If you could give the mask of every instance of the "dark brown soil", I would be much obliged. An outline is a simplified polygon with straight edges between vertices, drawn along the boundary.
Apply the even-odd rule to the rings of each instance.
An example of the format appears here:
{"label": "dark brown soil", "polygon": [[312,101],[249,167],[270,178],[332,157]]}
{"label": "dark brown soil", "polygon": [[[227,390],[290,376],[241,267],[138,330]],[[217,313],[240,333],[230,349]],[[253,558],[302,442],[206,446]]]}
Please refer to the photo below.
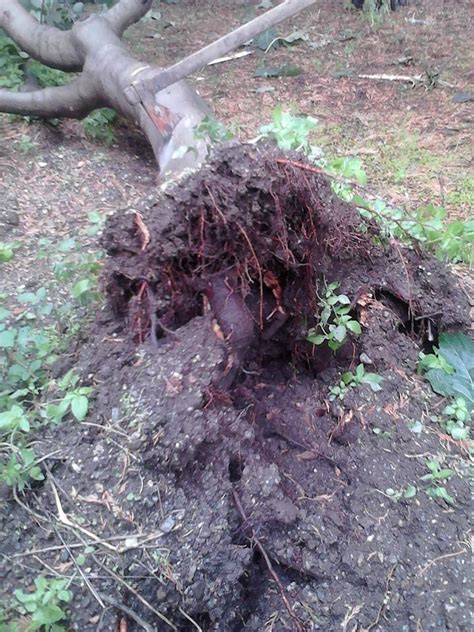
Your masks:
{"label": "dark brown soil", "polygon": [[[110,221],[103,240],[109,256],[103,278],[110,302],[76,352],[77,367],[96,393],[92,416],[83,424],[69,422],[38,437],[37,452],[44,455],[46,481],[16,503],[6,498],[0,550],[9,560],[3,564],[4,585],[11,591],[26,574],[55,573],[72,578],[73,600],[70,609],[70,630],[282,631],[287,630],[361,631],[470,630],[467,588],[469,488],[466,476],[465,444],[452,440],[428,422],[415,434],[411,425],[444,404],[415,372],[419,352],[438,331],[466,327],[469,305],[454,276],[438,261],[380,240],[375,224],[364,222],[352,207],[334,198],[325,177],[265,146],[235,146],[221,149],[203,171],[142,205],[141,212],[117,213]],[[322,279],[339,281],[363,327],[363,334],[335,354],[305,342],[306,331],[317,319],[317,293],[324,287]],[[382,390],[374,394],[366,385],[353,390],[342,400],[329,401],[329,390],[343,370],[354,369],[362,358],[370,370],[383,376]],[[453,507],[428,497],[424,476],[427,458],[437,458],[456,472],[445,484],[455,503]],[[394,500],[409,484],[417,488],[414,498]]]}

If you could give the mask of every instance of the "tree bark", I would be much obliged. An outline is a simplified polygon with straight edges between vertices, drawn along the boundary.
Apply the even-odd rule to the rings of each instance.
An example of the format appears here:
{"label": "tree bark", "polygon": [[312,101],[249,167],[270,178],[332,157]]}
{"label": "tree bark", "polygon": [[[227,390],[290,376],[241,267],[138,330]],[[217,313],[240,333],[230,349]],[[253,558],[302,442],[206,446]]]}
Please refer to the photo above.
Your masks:
{"label": "tree bark", "polygon": [[121,0],[102,15],[92,15],[86,19],[75,23],[70,31],[66,32],[40,24],[22,7],[18,0],[1,0],[0,25],[17,44],[32,57],[49,66],[66,71],[82,71],[80,77],[66,86],[18,93],[0,89],[0,111],[50,118],[55,117],[82,118],[96,108],[108,106],[140,127],[151,144],[161,172],[178,170],[199,165],[208,153],[206,139],[196,139],[194,130],[211,112],[202,99],[183,79],[219,56],[227,53],[274,25],[310,6],[316,0],[284,0],[281,4],[179,62],[164,70],[135,59],[128,51],[120,39],[124,31],[147,13],[153,0]]}

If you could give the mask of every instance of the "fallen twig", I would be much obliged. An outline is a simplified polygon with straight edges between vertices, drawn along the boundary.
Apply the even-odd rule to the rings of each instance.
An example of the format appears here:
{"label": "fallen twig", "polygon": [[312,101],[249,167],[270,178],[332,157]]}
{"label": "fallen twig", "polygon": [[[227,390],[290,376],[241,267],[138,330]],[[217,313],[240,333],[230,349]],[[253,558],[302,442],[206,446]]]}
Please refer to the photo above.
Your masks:
{"label": "fallen twig", "polygon": [[357,78],[364,79],[375,80],[396,81],[410,83],[413,85],[423,82],[423,75],[395,75],[380,73],[382,74],[360,74],[356,75]]}
{"label": "fallen twig", "polygon": [[418,84],[423,84],[427,87],[435,87],[435,85],[439,85],[451,88],[455,87],[454,85],[447,82],[436,77],[436,79],[430,77],[429,73],[416,75],[394,75],[382,73],[380,74],[359,74],[354,76],[360,79],[377,80],[410,83],[414,86]]}
{"label": "fallen twig", "polygon": [[[105,593],[99,593],[99,594],[103,601],[116,608],[124,613],[133,620],[139,625],[147,632],[155,632],[154,628],[136,613],[121,602],[119,602]],[[121,624],[121,629],[123,627]]]}
{"label": "fallen twig", "polygon": [[[252,539],[264,559],[268,569],[271,575],[278,587],[281,595],[282,600],[288,613],[295,624],[295,629],[298,632],[305,632],[305,625],[294,612],[294,611],[285,593],[285,590],[278,576],[273,567],[272,563],[261,542],[253,531],[251,539]],[[237,492],[233,490],[233,497],[238,510],[244,522],[247,524],[248,520]]]}
{"label": "fallen twig", "polygon": [[[153,607],[143,596],[116,573],[100,561],[96,555],[91,555],[96,563],[100,567],[135,596],[140,602],[173,630],[177,632],[178,630],[174,624],[164,615]],[[153,631],[157,628],[150,627]]]}

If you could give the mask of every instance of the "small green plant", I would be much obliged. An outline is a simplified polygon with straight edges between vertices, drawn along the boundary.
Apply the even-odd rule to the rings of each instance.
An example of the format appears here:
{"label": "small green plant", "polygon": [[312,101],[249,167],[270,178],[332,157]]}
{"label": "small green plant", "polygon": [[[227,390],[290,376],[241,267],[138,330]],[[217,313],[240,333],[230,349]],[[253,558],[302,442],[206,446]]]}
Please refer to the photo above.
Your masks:
{"label": "small green plant", "polygon": [[409,500],[415,497],[417,493],[417,489],[414,485],[410,484],[406,487],[398,490],[394,490],[393,488],[388,488],[385,490],[385,494],[388,498],[394,502],[398,502],[401,500]]}
{"label": "small green plant", "polygon": [[15,251],[22,246],[22,242],[17,240],[9,243],[0,242],[0,263],[5,263],[9,261],[13,258]]}
{"label": "small green plant", "polygon": [[422,352],[419,353],[419,357],[420,361],[418,365],[418,373],[424,373],[430,370],[438,370],[442,371],[447,375],[452,375],[456,372],[453,368],[440,352],[438,348],[434,347],[433,349],[433,353],[429,354]]}
{"label": "small green plant", "polygon": [[199,140],[208,139],[212,144],[216,144],[232,140],[234,138],[234,134],[223,124],[213,117],[211,116],[205,116],[202,120],[194,129],[194,137]]}
{"label": "small green plant", "polygon": [[113,144],[117,140],[114,131],[114,124],[118,118],[117,114],[114,110],[107,108],[102,108],[93,112],[83,119],[82,124],[86,135],[93,139],[102,141],[109,145]]}
{"label": "small green plant", "polygon": [[369,21],[372,28],[379,28],[382,24],[385,18],[390,12],[390,0],[365,0],[363,7],[362,15]]}
{"label": "small green plant", "polygon": [[454,474],[454,470],[447,468],[441,468],[439,461],[436,459],[430,459],[425,462],[425,464],[429,471],[429,473],[421,477],[421,481],[436,482],[440,480],[444,480],[450,478]]}
{"label": "small green plant", "polygon": [[356,368],[355,374],[349,371],[342,374],[340,382],[336,385],[329,388],[330,395],[329,400],[340,399],[344,399],[349,389],[358,387],[364,384],[369,385],[372,391],[376,392],[381,390],[381,382],[383,381],[383,377],[375,373],[365,371],[365,366],[361,363]]}
{"label": "small green plant", "polygon": [[287,151],[302,151],[307,154],[310,160],[321,156],[321,150],[310,143],[309,136],[318,124],[317,119],[307,116],[298,116],[283,110],[281,106],[277,106],[273,111],[272,116],[272,123],[260,127],[260,135],[254,140],[256,141],[262,138],[269,138],[275,141],[282,150]]}
{"label": "small green plant", "polygon": [[21,153],[27,154],[28,153],[35,147],[35,143],[29,134],[23,134],[17,144],[18,147]]}
{"label": "small green plant", "polygon": [[40,87],[44,88],[64,85],[70,81],[72,77],[68,73],[46,66],[35,60],[29,60],[26,68],[28,73],[32,75],[37,81]]}
{"label": "small green plant", "polygon": [[335,192],[339,194],[338,188],[343,190],[341,197],[357,205],[362,216],[377,221],[387,237],[393,237],[409,245],[414,242],[422,244],[427,250],[434,253],[436,257],[442,260],[470,264],[474,264],[474,221],[452,220],[447,222],[447,212],[445,208],[431,205],[422,206],[411,213],[402,208],[392,207],[380,199],[369,201],[358,195],[354,195],[352,189],[348,186],[343,187],[340,183]]}
{"label": "small green plant", "polygon": [[22,84],[24,75],[22,66],[25,62],[25,56],[12,39],[5,35],[0,34],[0,88],[14,89],[19,87]]}
{"label": "small green plant", "polygon": [[437,499],[443,500],[450,505],[454,505],[455,501],[453,497],[448,493],[447,489],[443,486],[431,486],[426,490],[426,494],[431,497]]}
{"label": "small green plant", "polygon": [[64,604],[70,603],[73,597],[72,592],[68,589],[70,581],[66,579],[46,579],[43,575],[34,579],[35,590],[31,592],[26,592],[21,589],[14,590],[14,610],[21,615],[28,617],[28,630],[44,630],[44,632],[66,632],[66,627],[59,623],[66,619],[66,613],[64,609]]}
{"label": "small green plant", "polygon": [[458,397],[450,404],[449,404],[443,409],[441,423],[446,432],[456,440],[465,440],[469,438],[469,423],[471,418],[471,414],[467,407],[466,402],[463,398]]}
{"label": "small green plant", "polygon": [[62,85],[69,80],[69,75],[62,71],[50,68],[35,60],[31,60],[28,54],[21,51],[15,42],[6,35],[0,35],[0,88],[16,89],[22,85],[28,75],[36,79],[40,87],[45,87]]}
{"label": "small green plant", "polygon": [[21,492],[33,481],[41,481],[45,479],[40,467],[37,464],[36,456],[34,450],[30,448],[21,448],[14,446],[10,453],[8,460],[4,463],[0,463],[0,480],[5,482],[8,486],[16,488]]}
{"label": "small green plant", "polygon": [[454,470],[447,468],[442,468],[438,460],[436,459],[430,459],[425,462],[429,472],[420,478],[421,481],[431,483],[431,485],[425,490],[427,495],[433,498],[442,500],[451,505],[455,504],[453,497],[448,492],[446,488],[440,484],[440,482],[449,479],[454,474]]}
{"label": "small green plant", "polygon": [[358,321],[353,319],[350,315],[350,300],[345,294],[336,294],[336,291],[340,284],[336,281],[326,286],[324,294],[319,301],[319,305],[321,309],[319,322],[317,327],[308,332],[308,341],[316,345],[321,345],[326,342],[330,348],[334,351],[342,347],[346,340],[349,333],[357,335],[361,334],[361,327]]}

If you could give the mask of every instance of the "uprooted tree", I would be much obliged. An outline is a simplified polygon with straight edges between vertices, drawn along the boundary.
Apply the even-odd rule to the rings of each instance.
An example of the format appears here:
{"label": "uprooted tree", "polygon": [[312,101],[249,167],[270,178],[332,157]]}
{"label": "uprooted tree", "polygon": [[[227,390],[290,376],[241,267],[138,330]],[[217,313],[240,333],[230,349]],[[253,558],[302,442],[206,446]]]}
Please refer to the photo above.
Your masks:
{"label": "uprooted tree", "polygon": [[176,149],[192,146],[195,151],[187,152],[184,162],[182,150],[179,157],[180,167],[199,164],[207,152],[206,141],[194,139],[193,130],[210,112],[206,104],[183,79],[216,58],[245,43],[263,31],[310,6],[316,0],[286,0],[277,6],[190,56],[165,69],[150,65],[133,57],[121,40],[126,29],[144,16],[152,6],[152,0],[119,0],[113,7],[101,14],[94,14],[75,23],[69,32],[41,24],[16,0],[2,0],[0,8],[0,27],[31,57],[50,67],[64,71],[79,72],[79,76],[66,85],[35,90],[14,92],[0,88],[0,111],[49,118],[59,117],[82,118],[97,108],[109,107],[139,126],[151,144],[161,172],[175,170]]}

